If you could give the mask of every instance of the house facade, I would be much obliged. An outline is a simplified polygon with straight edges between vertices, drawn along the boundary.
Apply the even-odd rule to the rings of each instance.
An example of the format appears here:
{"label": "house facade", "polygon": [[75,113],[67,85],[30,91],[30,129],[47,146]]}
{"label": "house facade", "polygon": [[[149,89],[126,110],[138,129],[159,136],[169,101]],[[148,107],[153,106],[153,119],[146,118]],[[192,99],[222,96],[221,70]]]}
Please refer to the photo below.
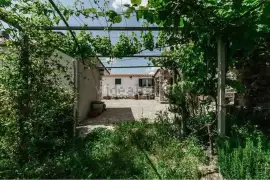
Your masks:
{"label": "house facade", "polygon": [[104,75],[102,79],[102,97],[109,97],[107,96],[116,97],[124,97],[133,98],[136,94],[144,96],[148,96],[153,94],[154,92],[154,84],[153,75],[149,74],[110,74],[108,75]]}
{"label": "house facade", "polygon": [[139,95],[146,98],[153,97],[158,101],[165,104],[168,100],[166,95],[166,91],[167,87],[171,84],[172,80],[172,74],[167,70],[163,69],[159,69],[153,74],[114,74],[104,75],[102,78],[102,97],[105,99],[109,97],[111,98],[118,97],[130,98],[134,98],[135,95]]}

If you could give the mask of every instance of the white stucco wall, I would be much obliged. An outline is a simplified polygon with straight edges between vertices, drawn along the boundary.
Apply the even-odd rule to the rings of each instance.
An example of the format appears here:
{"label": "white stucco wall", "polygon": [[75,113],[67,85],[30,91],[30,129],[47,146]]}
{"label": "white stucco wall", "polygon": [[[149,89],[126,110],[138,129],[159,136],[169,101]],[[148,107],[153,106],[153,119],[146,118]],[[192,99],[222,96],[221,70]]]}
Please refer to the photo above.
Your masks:
{"label": "white stucco wall", "polygon": [[[144,94],[151,94],[153,91],[153,87],[139,87],[139,79],[148,79],[148,78],[152,79],[152,77],[151,76],[147,77],[143,77],[135,76],[129,75],[131,76],[106,76],[102,77],[102,97],[107,96],[133,96],[139,92],[140,91]],[[121,79],[121,85],[115,85],[115,79]]]}
{"label": "white stucco wall", "polygon": [[89,67],[86,62],[79,62],[75,59],[71,57],[60,51],[56,50],[50,58],[59,61],[62,66],[66,69],[66,73],[58,73],[61,81],[61,86],[62,86],[71,90],[74,91],[74,84],[78,92],[78,99],[77,104],[78,120],[79,122],[83,120],[88,118],[88,114],[90,110],[90,105],[92,101],[100,100],[101,96],[100,89],[100,75],[98,67],[102,66],[98,62],[95,67]]}
{"label": "white stucco wall", "polygon": [[[56,49],[48,60],[51,63],[59,64],[59,69],[53,68],[52,76],[53,74],[57,75],[60,87],[64,88],[68,91],[74,92],[74,86],[78,91],[78,99],[77,104],[78,120],[81,121],[88,118],[88,113],[90,109],[90,105],[92,101],[96,101],[101,99],[101,95],[100,86],[101,78],[100,74],[99,67],[103,67],[101,63],[97,61],[97,65],[89,69],[88,65],[82,63],[62,52],[57,50]],[[6,51],[7,49],[5,46],[0,48],[0,51]],[[0,59],[0,67],[4,64]],[[104,73],[108,74],[105,70]],[[78,73],[76,73],[77,71],[78,69]]]}
{"label": "white stucco wall", "polygon": [[79,62],[79,107],[78,116],[79,122],[88,118],[88,114],[90,110],[90,108],[91,102],[96,101],[101,99],[100,86],[100,82],[101,78],[100,74],[99,69],[95,67],[89,68],[83,65],[83,63]]}
{"label": "white stucco wall", "polygon": [[70,56],[60,51],[56,50],[55,50],[49,60],[51,62],[53,61],[60,64],[61,65],[63,69],[62,69],[57,72],[59,76],[59,80],[61,87],[73,92],[74,90],[74,69],[75,71],[74,62],[77,60]]}
{"label": "white stucco wall", "polygon": [[[100,84],[101,77],[100,75],[99,68],[97,67],[102,67],[102,63],[101,65],[100,62],[97,62],[96,66],[90,68],[87,64],[87,62],[83,63],[84,62],[79,62],[75,59],[71,57],[60,51],[55,51],[55,52],[52,56],[52,58],[57,59],[66,69],[66,73],[62,74],[58,74],[61,79],[62,83],[61,83],[63,87],[67,87],[73,91],[74,91],[74,84],[78,92],[78,99],[77,104],[78,120],[79,122],[88,118],[88,114],[90,110],[90,108],[91,102],[96,101],[101,99]],[[67,80],[67,75],[69,79],[71,80]]]}

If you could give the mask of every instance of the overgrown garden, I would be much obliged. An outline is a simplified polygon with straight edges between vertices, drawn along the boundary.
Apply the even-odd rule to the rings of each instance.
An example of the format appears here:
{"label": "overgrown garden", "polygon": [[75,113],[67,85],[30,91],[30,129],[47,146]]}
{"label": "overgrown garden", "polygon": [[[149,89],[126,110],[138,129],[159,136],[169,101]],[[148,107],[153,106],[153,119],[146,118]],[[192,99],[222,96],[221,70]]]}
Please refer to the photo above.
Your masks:
{"label": "overgrown garden", "polygon": [[[147,7],[140,6],[141,0],[132,0],[132,5],[121,15],[107,8],[109,1],[93,1],[97,8],[84,6],[83,1],[76,1],[73,8],[59,6],[60,11],[66,21],[73,16],[84,17],[90,20],[104,17],[109,26],[123,21],[123,17],[128,18],[135,13],[138,20],[143,19],[146,23],[164,27],[173,27],[173,29],[161,31],[156,41],[151,31],[141,33],[140,38],[135,33],[131,36],[121,35],[117,44],[112,44],[109,37],[94,36],[88,31],[57,33],[47,29],[49,27],[58,25],[62,18],[49,1],[36,0],[32,1],[19,0],[13,1],[1,1],[0,17],[1,21],[1,29],[12,37],[1,44],[0,77],[0,178],[160,178],[199,178],[204,175],[200,168],[208,165],[213,159],[217,157],[216,173],[221,173],[225,178],[236,179],[270,179],[270,142],[269,138],[270,122],[269,97],[270,85],[269,51],[270,47],[270,3],[265,0],[199,1],[177,0],[149,0]],[[170,102],[170,109],[176,116],[170,120],[165,114],[158,114],[155,123],[142,122],[117,124],[114,131],[98,129],[83,138],[77,137],[76,124],[73,108],[76,95],[73,90],[73,80],[67,73],[68,69],[60,63],[62,57],[54,51],[58,50],[64,52],[80,61],[95,64],[88,61],[89,57],[99,54],[114,57],[131,56],[144,50],[160,49],[168,48],[163,52],[168,58],[151,59],[154,64],[161,66],[173,72],[175,79],[167,94]],[[227,106],[226,123],[226,137],[219,137],[217,133],[217,111],[211,104],[217,105],[217,37],[221,37],[226,43],[226,72],[235,72],[236,79],[226,79],[226,85],[234,89],[238,96],[233,104]],[[70,88],[62,87],[63,78],[59,74],[64,74],[64,78],[70,82]],[[201,101],[197,98],[202,95],[207,98]]]}

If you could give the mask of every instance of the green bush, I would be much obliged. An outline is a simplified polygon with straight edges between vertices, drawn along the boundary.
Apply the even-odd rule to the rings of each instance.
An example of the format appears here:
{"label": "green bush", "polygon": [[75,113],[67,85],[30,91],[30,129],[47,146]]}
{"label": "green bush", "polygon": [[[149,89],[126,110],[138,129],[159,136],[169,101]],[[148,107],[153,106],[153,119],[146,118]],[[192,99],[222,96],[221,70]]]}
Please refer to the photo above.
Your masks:
{"label": "green bush", "polygon": [[151,124],[144,122],[134,122],[121,123],[116,125],[115,130],[95,129],[83,139],[79,138],[74,146],[64,150],[60,150],[52,156],[41,162],[29,162],[22,167],[14,166],[8,162],[3,163],[9,167],[0,167],[3,169],[16,169],[11,171],[0,172],[1,178],[35,178],[39,179],[50,178],[71,178],[116,179],[158,179],[162,178],[171,179],[179,179],[186,178],[195,179],[199,178],[200,174],[198,167],[205,162],[204,151],[200,147],[196,139],[192,138],[184,140],[180,140],[166,132],[161,128],[165,125],[157,123]]}
{"label": "green bush", "polygon": [[92,161],[92,165],[94,165],[92,177],[95,178],[138,178],[142,179],[151,178],[151,179],[162,178],[170,179],[175,178],[198,178],[200,174],[198,168],[198,167],[204,163],[205,159],[204,153],[196,140],[192,138],[181,141],[178,139],[170,135],[171,131],[166,133],[162,128],[165,125],[157,123],[151,124],[145,122],[127,122],[118,124],[114,132],[102,131],[94,132],[89,135],[90,140],[87,144],[87,148]]}
{"label": "green bush", "polygon": [[248,130],[244,128],[240,128],[240,132],[239,132],[238,136],[234,136],[228,139],[224,139],[219,141],[218,154],[218,160],[220,169],[224,177],[230,179],[270,179],[270,141],[260,133],[251,133],[247,134]]}
{"label": "green bush", "polygon": [[50,88],[42,89],[48,93],[43,93],[43,96],[38,97],[31,103],[33,110],[29,113],[29,117],[25,123],[25,132],[27,139],[26,151],[28,155],[27,161],[23,164],[18,164],[18,132],[16,116],[16,111],[10,105],[12,101],[8,98],[4,99],[0,99],[0,102],[8,104],[2,109],[3,113],[0,113],[0,178],[15,178],[19,177],[26,178],[40,178],[41,170],[48,171],[42,166],[46,166],[50,167],[50,161],[48,160],[54,161],[54,157],[58,156],[61,152],[70,147],[73,134],[73,122],[72,99],[71,93],[63,92],[60,88]]}

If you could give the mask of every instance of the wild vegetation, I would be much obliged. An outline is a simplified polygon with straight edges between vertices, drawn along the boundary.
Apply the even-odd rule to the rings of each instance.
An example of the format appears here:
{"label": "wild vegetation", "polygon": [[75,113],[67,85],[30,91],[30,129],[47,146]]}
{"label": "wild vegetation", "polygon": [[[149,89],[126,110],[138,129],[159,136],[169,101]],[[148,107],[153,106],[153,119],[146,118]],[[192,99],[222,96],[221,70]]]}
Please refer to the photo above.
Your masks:
{"label": "wild vegetation", "polygon": [[[128,19],[134,12],[138,19],[144,19],[148,23],[160,26],[178,28],[160,32],[156,42],[151,32],[142,32],[140,38],[134,33],[131,37],[121,33],[119,41],[113,45],[109,37],[94,36],[87,31],[75,32],[69,31],[63,34],[46,29],[63,21],[50,2],[38,0],[31,1],[19,0],[14,1],[2,0],[0,9],[1,29],[10,34],[11,38],[3,43],[0,62],[0,178],[7,178],[160,178],[187,178],[198,179],[204,174],[199,168],[209,164],[212,157],[217,155],[218,161],[217,168],[225,178],[242,178],[269,179],[270,157],[269,122],[268,95],[269,86],[268,73],[270,56],[269,52],[270,4],[267,0],[195,1],[149,0],[147,7],[139,6],[141,0],[132,0],[133,5],[126,9],[123,15],[108,9],[108,2],[93,1],[97,8],[86,8],[81,0],[76,1],[73,8],[58,6],[66,21],[73,16],[84,17],[90,20],[102,17],[107,20],[108,26],[122,21],[124,16]],[[101,54],[113,57],[129,56],[150,49],[169,47],[163,54],[172,56],[170,58],[152,59],[153,63],[171,70],[175,76],[175,81],[168,93],[171,106],[170,110],[176,114],[173,123],[164,115],[159,115],[155,123],[137,122],[118,124],[113,131],[101,129],[96,130],[83,138],[76,137],[76,115],[74,118],[73,105],[76,98],[72,88],[73,81],[67,73],[68,69],[58,62],[63,58],[55,53],[57,49],[66,53],[80,61],[94,64],[88,57]],[[221,139],[216,132],[216,107],[216,100],[217,48],[216,37],[222,37],[227,46],[226,71],[235,71],[238,77],[234,80],[228,79],[226,83],[244,97],[242,102],[229,108],[227,112],[227,137]],[[61,74],[72,85],[63,86]],[[197,100],[201,94],[210,98],[202,101]]]}
{"label": "wild vegetation", "polygon": [[269,157],[270,153],[269,148],[270,143],[268,135],[267,137],[259,131],[255,129],[251,126],[248,125],[244,127],[234,127],[231,133],[231,138],[224,139],[220,139],[218,143],[218,156],[219,166],[221,171],[225,178],[234,179],[270,179],[269,170]]}
{"label": "wild vegetation", "polygon": [[171,128],[159,123],[154,124],[150,124],[146,122],[121,123],[116,126],[114,131],[103,129],[97,129],[92,132],[83,139],[77,139],[74,147],[63,149],[62,150],[56,149],[54,155],[42,160],[42,163],[28,162],[22,167],[17,169],[17,171],[13,171],[14,168],[7,159],[2,160],[1,166],[6,165],[11,168],[1,172],[1,177],[12,178],[16,177],[27,178],[108,178],[140,178],[138,179],[147,178],[197,178],[201,175],[197,167],[206,161],[203,149],[198,146],[197,140],[192,138],[181,141],[173,136],[175,131]]}

